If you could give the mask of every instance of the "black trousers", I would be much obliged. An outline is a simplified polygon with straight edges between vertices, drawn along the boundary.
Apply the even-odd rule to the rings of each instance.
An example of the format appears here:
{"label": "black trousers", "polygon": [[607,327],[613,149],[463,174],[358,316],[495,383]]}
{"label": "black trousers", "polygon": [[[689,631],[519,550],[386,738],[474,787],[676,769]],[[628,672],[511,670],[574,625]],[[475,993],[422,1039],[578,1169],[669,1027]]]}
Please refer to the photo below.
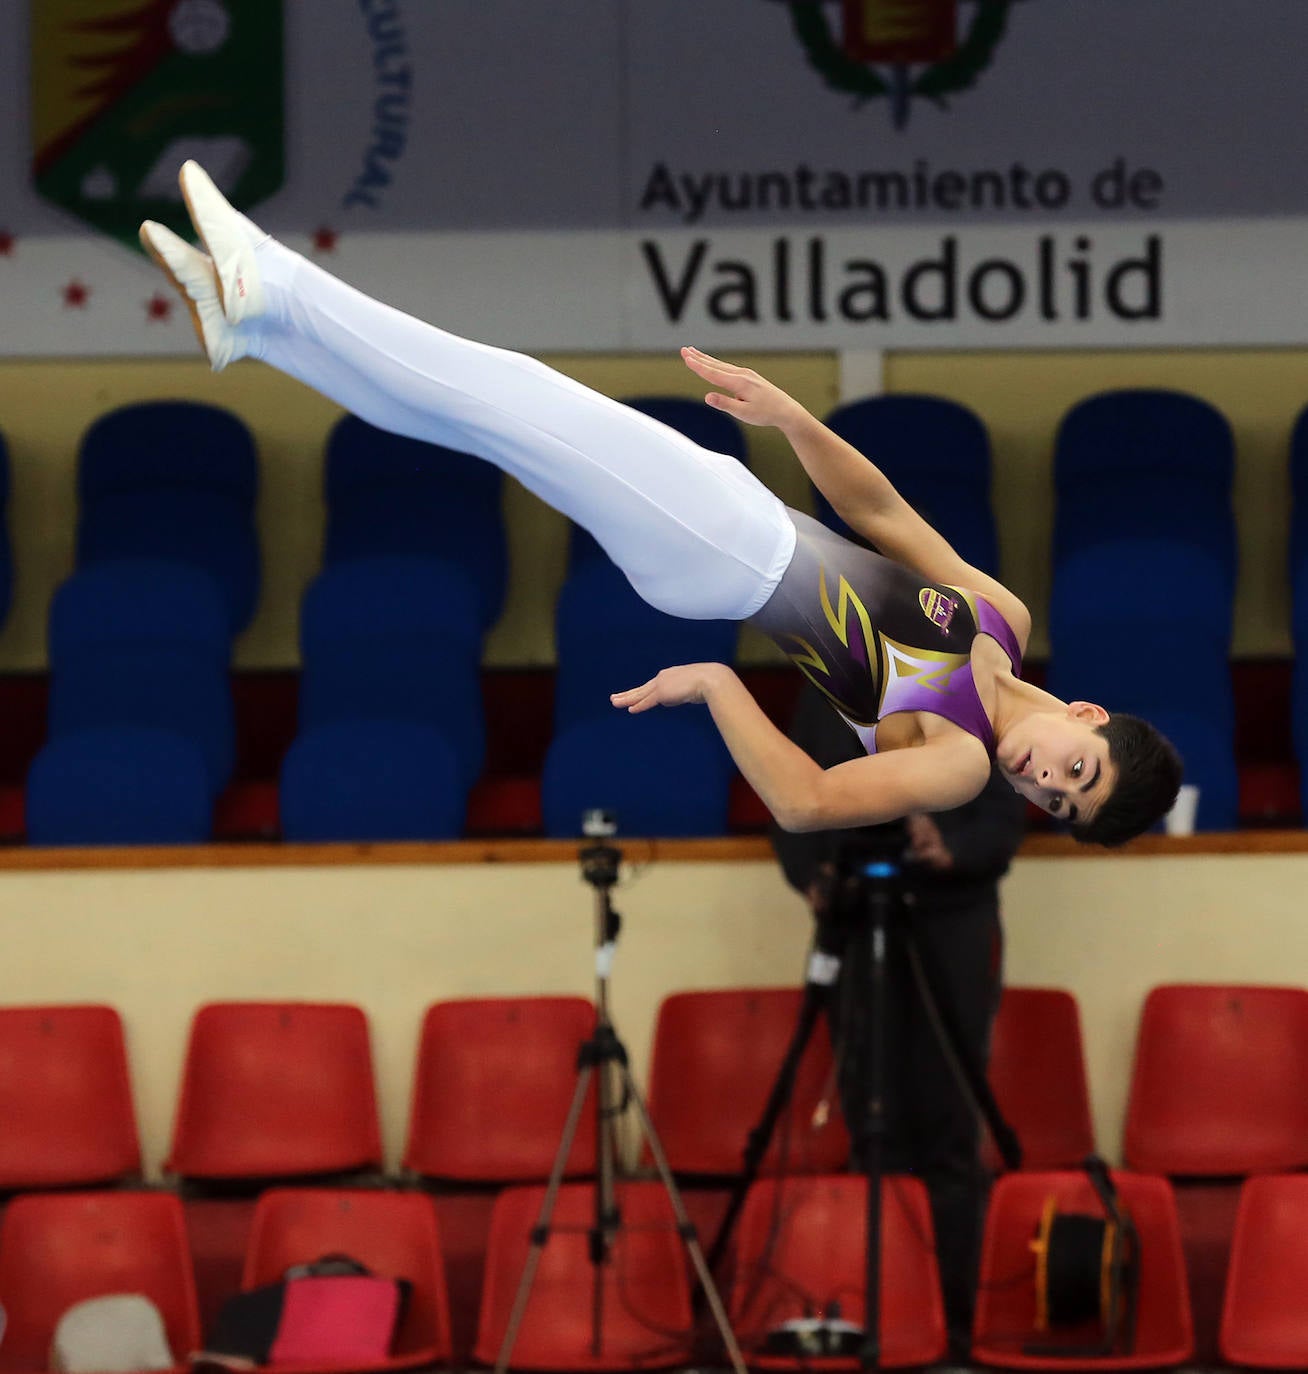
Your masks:
{"label": "black trousers", "polygon": [[969,1336],[975,1297],[980,1240],[989,1181],[979,1159],[980,1125],[973,1105],[947,1055],[910,962],[908,938],[901,926],[909,922],[923,962],[934,967],[940,1001],[948,1001],[962,1049],[984,1071],[1002,984],[1002,934],[995,884],[979,884],[977,894],[921,892],[889,921],[883,1006],[875,1006],[870,992],[871,945],[866,924],[853,920],[838,985],[828,1007],[838,1056],[840,1101],[852,1138],[854,1169],[867,1169],[868,1019],[879,1010],[882,1021],[884,1112],[882,1166],[884,1173],[911,1173],[922,1179],[930,1196],[942,1288],[951,1340],[960,1346]]}

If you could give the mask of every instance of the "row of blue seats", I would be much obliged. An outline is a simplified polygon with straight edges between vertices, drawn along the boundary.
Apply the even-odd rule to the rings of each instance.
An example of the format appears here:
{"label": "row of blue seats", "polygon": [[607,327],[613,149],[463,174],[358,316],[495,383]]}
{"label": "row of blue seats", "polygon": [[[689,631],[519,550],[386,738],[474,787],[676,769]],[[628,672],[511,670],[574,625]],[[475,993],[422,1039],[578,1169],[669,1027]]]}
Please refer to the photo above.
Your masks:
{"label": "row of blue seats", "polygon": [[[498,470],[471,457],[388,436],[348,417],[334,432],[328,452],[326,566],[302,602],[299,732],[284,761],[279,794],[283,835],[302,840],[444,838],[461,834],[469,791],[482,770],[486,736],[479,689],[482,637],[503,606],[505,555]],[[254,447],[241,445],[228,490],[206,451],[193,470],[175,433],[169,454],[185,499],[170,511],[170,540],[164,548],[151,538],[173,489],[159,462],[167,428],[207,407],[145,406],[150,458],[134,462],[134,407],[101,420],[83,447],[83,473],[115,463],[121,486],[140,485],[149,519],[123,519],[113,553],[88,562],[59,590],[51,610],[51,737],[29,773],[26,801],[27,835],[36,843],[184,842],[208,838],[215,801],[233,771],[234,739],[227,679],[232,633],[250,613],[250,559],[231,556],[237,543],[253,548]],[[645,677],[663,662],[670,627],[714,657],[732,656],[735,626],[679,623],[644,606],[599,548],[578,531],[573,577],[560,602],[561,685],[543,810],[549,833],[573,835],[586,804],[612,804],[605,777],[644,753],[652,779],[623,811],[629,827],[663,833],[711,833],[725,828],[731,762],[707,722],[690,717],[632,724],[620,749],[598,666],[618,645],[619,663]],[[227,515],[240,506],[244,523],[219,520],[189,543],[178,531],[204,521],[206,496]],[[694,405],[721,437],[745,447],[735,422]],[[226,415],[203,436],[234,438]],[[216,588],[225,584],[225,615]]]}
{"label": "row of blue seats", "polygon": [[[477,685],[481,635],[503,607],[506,562],[498,470],[474,458],[387,435],[347,416],[327,448],[327,570],[304,599],[301,735],[287,760],[287,830],[305,837],[377,837],[358,813],[324,817],[321,799],[375,789],[424,801],[417,816],[376,816],[381,833],[457,833],[463,801],[479,770],[484,739]],[[1201,793],[1200,826],[1226,829],[1235,822],[1236,788],[1228,655],[1235,570],[1231,428],[1212,406],[1176,392],[1127,392],[1091,398],[1068,414],[1059,435],[1050,686],[1058,695],[1090,697],[1158,719],[1182,748]],[[139,644],[144,620],[190,595],[196,606],[183,640],[212,632],[223,654],[257,601],[258,562],[253,517],[257,472],[253,442],[236,417],[192,402],[130,406],[104,417],[88,432],[80,458],[79,572],[61,592],[52,613],[52,744],[29,800],[29,829],[40,838],[44,805],[80,768],[101,783],[118,769],[146,777],[183,769],[176,738],[143,738],[142,729],[176,735],[176,717],[206,699],[210,723],[201,751],[209,803],[231,772],[230,704],[214,705],[219,662],[188,678],[192,704],[162,702],[167,673],[141,686],[145,658],[98,693],[113,618],[104,597],[121,594],[136,606],[112,634]],[[669,773],[668,757],[699,760],[709,790],[676,789],[645,823],[662,834],[721,830],[731,766],[706,721],[689,712],[616,722],[606,698],[611,682],[642,680],[667,661],[732,657],[734,625],[674,621],[644,606],[590,538],[575,529],[569,575],[559,599],[556,737],[581,730],[546,771],[546,812],[559,777],[593,801],[616,752],[630,769],[646,754],[653,781]],[[969,561],[988,573],[998,569],[988,436],[976,415],[953,403],[925,397],[885,397],[841,407],[829,418],[833,428],[875,460]],[[746,460],[744,437],[731,419],[694,402],[655,398],[632,402],[716,450]],[[166,594],[148,585],[167,576],[132,563],[144,557],[194,563],[202,570]],[[206,573],[225,591],[226,637],[198,585]],[[67,624],[78,619],[99,624],[93,663]],[[693,820],[685,814],[690,795],[724,798]],[[204,806],[164,808],[194,831]],[[562,802],[557,833],[574,833],[577,809]],[[135,735],[87,738],[105,726],[127,726]],[[1308,423],[1300,420],[1295,453],[1308,449]],[[118,572],[96,582],[89,573],[108,561]],[[840,526],[819,495],[819,515]],[[81,807],[72,829],[88,827]],[[1156,606],[1169,610],[1160,631]]]}
{"label": "row of blue seats", "polygon": [[[233,634],[249,625],[259,597],[260,565],[253,515],[259,478],[253,437],[237,416],[208,404],[179,401],[132,404],[104,415],[87,431],[78,454],[78,567],[115,558],[153,556],[198,564],[217,578],[228,603]],[[1055,443],[1053,564],[1069,570],[1050,610],[1055,621],[1086,597],[1071,563],[1104,542],[1170,537],[1205,550],[1220,584],[1235,576],[1236,552],[1230,497],[1235,447],[1228,422],[1212,405],[1181,393],[1137,390],[1106,393],[1079,403],[1065,416]],[[381,433],[354,417],[345,417],[329,436],[323,483],[328,513],[323,566],[361,557],[437,553],[467,568],[478,585],[484,626],[494,622],[503,606],[508,571],[498,469],[472,456]],[[883,396],[838,406],[827,419],[833,428],[884,466],[912,503],[978,568],[998,571],[998,546],[990,493],[990,437],[977,415],[957,403],[927,396]],[[746,441],[734,421],[693,401],[646,396],[629,402],[709,447],[746,461]],[[1300,527],[1308,510],[1308,409],[1296,425],[1290,447],[1294,507],[1292,581],[1297,591],[1308,543]],[[600,552],[592,539],[573,531],[571,567]],[[8,498],[8,465],[0,440],[0,511]],[[839,529],[841,522],[817,493],[818,514]],[[1308,598],[1296,597],[1296,618],[1308,620]]]}

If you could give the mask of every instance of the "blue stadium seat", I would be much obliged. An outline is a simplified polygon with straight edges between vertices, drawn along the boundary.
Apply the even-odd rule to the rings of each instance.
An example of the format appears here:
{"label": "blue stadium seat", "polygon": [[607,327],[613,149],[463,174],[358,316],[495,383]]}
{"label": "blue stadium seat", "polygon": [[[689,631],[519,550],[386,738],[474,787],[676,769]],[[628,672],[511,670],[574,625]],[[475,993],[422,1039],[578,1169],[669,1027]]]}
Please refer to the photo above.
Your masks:
{"label": "blue stadium seat", "polygon": [[210,795],[215,797],[232,775],[235,751],[235,733],[229,674],[229,645],[225,605],[211,577],[196,569],[147,559],[94,565],[73,575],[55,593],[50,616],[50,654],[51,676],[49,723],[51,740],[90,730],[128,725],[170,730],[188,739],[202,754],[210,781]]}
{"label": "blue stadium seat", "polygon": [[611,709],[612,715],[577,721],[551,740],[542,777],[542,805],[546,834],[556,837],[578,836],[583,811],[600,807],[616,812],[622,834],[664,837],[718,835],[726,833],[730,788],[735,768],[704,707],[691,706],[632,715]]}
{"label": "blue stadium seat", "polygon": [[280,784],[281,827],[285,840],[306,842],[457,839],[463,828],[467,792],[462,763],[445,731],[411,720],[338,720],[299,734],[283,761]]}
{"label": "blue stadium seat", "polygon": [[1104,392],[1081,401],[1066,413],[1056,436],[1054,463],[1055,507],[1053,553],[1055,564],[1079,549],[1112,539],[1172,537],[1206,548],[1234,578],[1237,555],[1231,496],[1234,467],[1234,439],[1228,421],[1215,407],[1195,396],[1168,390],[1142,389]]}
{"label": "blue stadium seat", "polygon": [[298,728],[305,733],[339,720],[389,720],[428,724],[448,736],[459,758],[465,787],[470,787],[482,770],[485,746],[485,726],[480,684],[481,612],[476,589],[461,568],[429,557],[359,559],[330,567],[314,581],[303,600],[300,635],[303,661]]}
{"label": "blue stadium seat", "polygon": [[28,773],[25,800],[27,840],[34,845],[186,844],[207,842],[212,832],[212,789],[204,757],[192,742],[174,731],[131,725],[121,725],[83,731],[49,741],[38,753]]}
{"label": "blue stadium seat", "polygon": [[[675,396],[644,395],[624,398],[623,403],[670,427],[709,451],[734,457],[748,466],[748,448],[744,427],[730,415],[711,408],[700,400]],[[568,570],[576,569],[593,557],[608,557],[591,535],[582,527],[572,524],[568,560]]]}
{"label": "blue stadium seat", "polygon": [[502,511],[503,474],[496,466],[470,454],[381,431],[353,415],[344,417],[333,430],[327,445],[324,482],[328,510],[323,559],[325,567],[356,559],[403,555],[439,557],[462,567],[478,588],[482,629],[494,623],[502,611],[507,587],[507,537]]}
{"label": "blue stadium seat", "polygon": [[585,559],[565,578],[556,607],[556,661],[554,727],[556,733],[581,720],[613,713],[609,693],[642,683],[662,668],[684,662],[733,661],[739,628],[737,622],[722,620],[696,621],[670,616],[646,604],[606,555]]}
{"label": "blue stadium seat", "polygon": [[227,603],[230,633],[244,629],[253,617],[260,587],[260,556],[253,514],[258,484],[257,459],[252,435],[240,418],[218,407],[192,401],[160,401],[123,406],[99,418],[85,434],[79,451],[77,560],[80,567],[112,560],[156,557],[205,569],[217,582]]}
{"label": "blue stadium seat", "polygon": [[1198,829],[1223,831],[1238,825],[1238,788],[1230,649],[1237,564],[1232,491],[1234,448],[1230,426],[1218,410],[1198,398],[1166,390],[1102,392],[1072,407],[1059,427],[1054,464],[1055,507],[1048,689],[1063,700],[1084,699],[1147,718],[1172,739],[1183,756],[1186,782],[1199,786]]}
{"label": "blue stadium seat", "polygon": [[1205,646],[1227,656],[1231,639],[1234,589],[1234,576],[1208,548],[1175,539],[1156,536],[1152,538],[1108,539],[1097,545],[1087,545],[1065,556],[1055,565],[1050,604],[1050,628],[1055,658],[1069,630],[1078,635],[1084,623],[1127,624],[1143,628],[1184,626],[1188,640],[1196,647]]}
{"label": "blue stadium seat", "polygon": [[258,489],[257,459],[253,440],[247,425],[227,409],[189,400],[141,402],[123,406],[100,417],[86,432],[79,447],[78,498],[84,504],[92,504],[108,495],[165,487],[192,488],[226,498],[248,513],[253,511]]}
{"label": "blue stadium seat", "polygon": [[[881,469],[905,498],[975,568],[995,576],[999,566],[998,543],[991,499],[991,453],[988,433],[981,419],[965,405],[940,397],[912,394],[872,396],[837,406],[826,418],[826,425]],[[819,520],[843,534],[851,533],[820,492],[815,493],[815,509]]]}

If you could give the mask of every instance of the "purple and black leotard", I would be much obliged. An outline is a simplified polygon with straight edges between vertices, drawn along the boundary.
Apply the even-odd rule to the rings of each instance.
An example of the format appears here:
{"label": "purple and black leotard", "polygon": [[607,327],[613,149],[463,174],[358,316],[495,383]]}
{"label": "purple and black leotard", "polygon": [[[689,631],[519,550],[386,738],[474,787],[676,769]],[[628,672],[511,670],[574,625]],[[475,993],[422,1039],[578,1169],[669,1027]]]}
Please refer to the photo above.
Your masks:
{"label": "purple and black leotard", "polygon": [[989,634],[1002,646],[1019,674],[1022,662],[1015,634],[998,610],[976,594],[924,579],[909,568],[841,537],[814,519],[791,510],[798,535],[794,556],[767,604],[749,620],[774,640],[853,728],[869,753],[876,752],[875,726],[890,713],[921,710],[946,718],[981,740],[993,758],[995,738],[973,680],[969,651],[977,634]]}

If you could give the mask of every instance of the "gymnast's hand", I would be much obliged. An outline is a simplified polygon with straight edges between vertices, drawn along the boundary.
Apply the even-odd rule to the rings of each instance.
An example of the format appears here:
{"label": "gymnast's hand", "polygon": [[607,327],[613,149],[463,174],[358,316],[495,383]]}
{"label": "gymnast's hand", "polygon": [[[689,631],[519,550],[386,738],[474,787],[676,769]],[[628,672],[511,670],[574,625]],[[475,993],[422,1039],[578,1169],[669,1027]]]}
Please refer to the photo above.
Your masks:
{"label": "gymnast's hand", "polygon": [[775,426],[784,430],[788,424],[807,415],[803,407],[789,395],[753,370],[723,362],[692,347],[682,347],[681,355],[687,366],[700,377],[723,390],[708,393],[706,403],[731,415],[741,421],[760,426]]}
{"label": "gymnast's hand", "polygon": [[611,702],[619,709],[625,708],[629,713],[639,713],[657,706],[671,706],[704,702],[715,680],[728,670],[720,663],[697,663],[663,669],[654,678],[635,688],[611,694]]}

